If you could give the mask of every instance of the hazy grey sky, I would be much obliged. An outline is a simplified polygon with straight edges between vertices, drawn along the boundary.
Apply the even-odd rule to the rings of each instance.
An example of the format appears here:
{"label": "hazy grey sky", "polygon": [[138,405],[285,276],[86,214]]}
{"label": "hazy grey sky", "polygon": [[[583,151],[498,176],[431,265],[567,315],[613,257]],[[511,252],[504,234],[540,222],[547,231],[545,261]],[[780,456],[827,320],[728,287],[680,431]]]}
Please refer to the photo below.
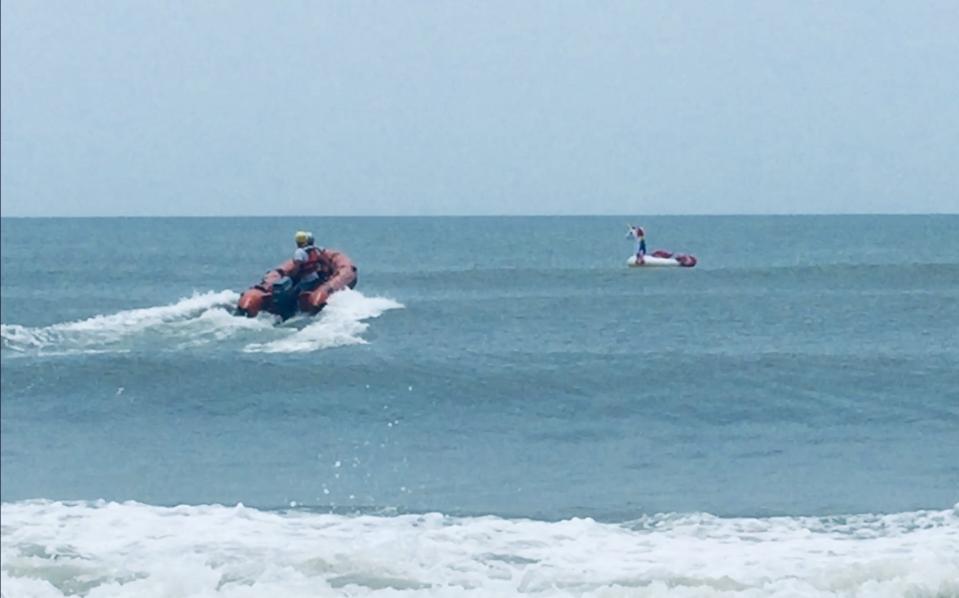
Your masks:
{"label": "hazy grey sky", "polygon": [[490,2],[204,1],[57,1],[2,0],[2,215],[573,214],[880,212],[959,212],[959,0],[936,2],[835,1]]}

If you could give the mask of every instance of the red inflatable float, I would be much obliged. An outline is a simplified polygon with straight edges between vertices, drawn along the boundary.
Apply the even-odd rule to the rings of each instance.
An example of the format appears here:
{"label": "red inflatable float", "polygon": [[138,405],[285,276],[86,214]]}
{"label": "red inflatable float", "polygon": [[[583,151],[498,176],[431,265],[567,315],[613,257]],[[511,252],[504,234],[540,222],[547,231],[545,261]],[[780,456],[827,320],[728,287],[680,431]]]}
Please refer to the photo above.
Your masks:
{"label": "red inflatable float", "polygon": [[242,294],[237,305],[236,314],[253,317],[263,311],[275,314],[287,319],[298,311],[312,316],[322,310],[333,293],[348,288],[354,288],[357,282],[357,268],[345,254],[332,249],[324,249],[319,252],[319,268],[320,284],[311,290],[299,291],[296,282],[294,261],[288,260],[276,268],[267,272],[262,280]]}

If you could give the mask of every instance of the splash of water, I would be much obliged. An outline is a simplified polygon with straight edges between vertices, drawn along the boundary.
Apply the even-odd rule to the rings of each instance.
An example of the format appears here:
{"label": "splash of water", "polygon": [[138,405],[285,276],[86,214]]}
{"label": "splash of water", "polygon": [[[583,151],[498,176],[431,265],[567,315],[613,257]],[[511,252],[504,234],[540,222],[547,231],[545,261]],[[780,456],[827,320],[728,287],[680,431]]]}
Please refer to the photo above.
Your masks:
{"label": "splash of water", "polygon": [[[327,308],[318,318],[298,320],[291,325],[277,326],[276,318],[266,313],[256,318],[233,317],[231,311],[239,295],[233,291],[198,293],[169,305],[130,310],[42,327],[29,327],[13,324],[0,324],[0,337],[4,351],[44,355],[111,353],[144,350],[178,350],[198,347],[242,337],[238,348],[250,352],[303,352],[365,342],[360,336],[368,327],[364,320],[377,317],[385,311],[403,307],[397,302],[381,297],[366,297],[359,292],[348,290],[333,295]],[[258,342],[249,343],[249,337],[258,338]]]}
{"label": "splash of water", "polygon": [[386,311],[405,307],[398,302],[382,297],[367,297],[356,291],[347,289],[332,295],[327,305],[318,317],[303,328],[288,336],[265,343],[253,343],[246,346],[243,351],[250,352],[280,353],[307,352],[347,345],[362,344],[366,342],[361,336],[367,329],[369,325],[365,320],[379,317]]}

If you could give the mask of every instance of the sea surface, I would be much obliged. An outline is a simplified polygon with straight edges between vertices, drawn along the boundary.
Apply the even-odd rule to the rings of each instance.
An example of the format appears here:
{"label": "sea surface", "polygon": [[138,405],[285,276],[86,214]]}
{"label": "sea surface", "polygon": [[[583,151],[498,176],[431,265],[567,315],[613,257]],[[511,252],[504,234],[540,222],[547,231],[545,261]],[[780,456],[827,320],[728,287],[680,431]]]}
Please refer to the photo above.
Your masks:
{"label": "sea surface", "polygon": [[[1,588],[3,597],[573,596],[808,596],[959,597],[959,216],[395,218],[2,219]],[[230,315],[240,292],[293,253],[292,234],[302,227],[351,256],[360,268],[357,290],[337,294],[320,316],[277,323],[269,315],[249,320]],[[694,269],[628,269],[627,221],[646,226],[649,246],[697,255]]]}

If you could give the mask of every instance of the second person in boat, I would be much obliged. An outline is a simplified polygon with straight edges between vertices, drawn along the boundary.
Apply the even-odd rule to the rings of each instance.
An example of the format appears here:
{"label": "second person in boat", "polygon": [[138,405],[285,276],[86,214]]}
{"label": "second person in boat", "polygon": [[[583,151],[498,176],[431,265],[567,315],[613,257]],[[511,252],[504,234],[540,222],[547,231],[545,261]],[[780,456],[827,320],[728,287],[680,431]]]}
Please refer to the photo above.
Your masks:
{"label": "second person in boat", "polygon": [[297,292],[309,292],[316,288],[324,279],[321,274],[328,276],[328,266],[323,257],[322,250],[316,247],[314,238],[312,233],[304,231],[297,231],[294,237],[296,247],[293,257],[294,269],[289,273],[292,278],[297,281]]}

